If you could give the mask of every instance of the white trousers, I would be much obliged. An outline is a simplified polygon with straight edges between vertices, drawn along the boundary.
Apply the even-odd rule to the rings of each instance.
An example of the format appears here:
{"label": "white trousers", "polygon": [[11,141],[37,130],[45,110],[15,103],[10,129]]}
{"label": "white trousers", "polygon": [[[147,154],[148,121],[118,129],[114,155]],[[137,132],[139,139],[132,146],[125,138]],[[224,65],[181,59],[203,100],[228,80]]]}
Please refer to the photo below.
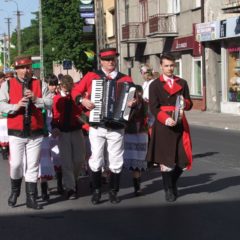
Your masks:
{"label": "white trousers", "polygon": [[76,131],[68,132],[61,132],[61,134],[59,137],[59,143],[60,157],[62,162],[63,182],[67,190],[71,190],[69,189],[75,190],[76,181],[80,173],[82,165],[84,164],[86,152],[85,149],[85,142],[82,130],[74,130]]}
{"label": "white trousers", "polygon": [[91,156],[89,160],[89,163],[90,169],[94,172],[100,171],[104,165],[104,150],[105,144],[107,144],[107,148],[109,164],[109,169],[114,173],[120,173],[122,169],[123,163],[124,144],[123,139],[124,133],[124,129],[115,130],[111,129],[107,129],[99,127],[97,128],[90,127],[89,133],[89,137],[91,145]]}
{"label": "white trousers", "polygon": [[[38,137],[20,138],[22,137],[9,136],[10,156],[10,177],[13,179],[19,179],[23,177],[23,173],[25,173],[25,181],[28,182],[37,182],[38,178],[39,167],[39,163],[40,155],[41,145],[43,138],[42,136]],[[25,159],[25,165],[23,164],[24,162],[24,157]],[[25,167],[25,169],[22,168]]]}

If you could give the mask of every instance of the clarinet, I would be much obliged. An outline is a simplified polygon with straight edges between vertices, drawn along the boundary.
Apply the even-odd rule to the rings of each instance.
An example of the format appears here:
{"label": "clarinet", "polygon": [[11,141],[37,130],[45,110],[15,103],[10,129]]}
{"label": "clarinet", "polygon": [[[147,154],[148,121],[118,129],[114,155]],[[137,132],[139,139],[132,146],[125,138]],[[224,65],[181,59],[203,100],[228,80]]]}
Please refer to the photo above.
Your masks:
{"label": "clarinet", "polygon": [[[30,131],[31,118],[30,113],[30,109],[31,99],[28,99],[28,101],[25,108],[24,117],[24,125],[26,130],[29,131]],[[31,78],[27,77],[25,77],[23,82],[23,87],[24,97],[25,95],[25,90],[30,89]]]}

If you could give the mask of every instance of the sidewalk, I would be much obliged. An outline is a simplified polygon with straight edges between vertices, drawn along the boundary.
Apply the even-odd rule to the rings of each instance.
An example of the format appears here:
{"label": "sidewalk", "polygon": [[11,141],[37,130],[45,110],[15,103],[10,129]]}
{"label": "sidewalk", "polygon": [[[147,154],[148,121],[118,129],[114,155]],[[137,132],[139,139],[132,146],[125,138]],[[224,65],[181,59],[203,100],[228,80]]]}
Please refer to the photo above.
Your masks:
{"label": "sidewalk", "polygon": [[195,125],[209,127],[224,129],[235,130],[240,131],[240,115],[227,114],[223,113],[212,112],[206,111],[196,110],[192,110],[190,111],[186,111],[185,113],[187,117],[190,126],[191,125]]}

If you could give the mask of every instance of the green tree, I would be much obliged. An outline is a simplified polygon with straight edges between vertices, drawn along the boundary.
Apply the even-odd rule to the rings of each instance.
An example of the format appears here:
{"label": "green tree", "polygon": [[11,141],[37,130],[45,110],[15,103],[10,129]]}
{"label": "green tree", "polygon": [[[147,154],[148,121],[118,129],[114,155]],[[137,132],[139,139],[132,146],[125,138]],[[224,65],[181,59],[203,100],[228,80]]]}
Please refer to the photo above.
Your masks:
{"label": "green tree", "polygon": [[82,30],[83,26],[83,20],[80,16],[79,7],[79,0],[50,0],[46,1],[42,1],[43,29],[44,51],[44,60],[46,72],[50,72],[52,69],[52,62],[57,61],[62,62],[65,58],[73,61],[76,68],[81,71],[86,72],[93,65],[87,62],[84,54],[83,54],[85,50],[94,50],[95,46],[95,41],[86,41],[85,35],[84,35]]}

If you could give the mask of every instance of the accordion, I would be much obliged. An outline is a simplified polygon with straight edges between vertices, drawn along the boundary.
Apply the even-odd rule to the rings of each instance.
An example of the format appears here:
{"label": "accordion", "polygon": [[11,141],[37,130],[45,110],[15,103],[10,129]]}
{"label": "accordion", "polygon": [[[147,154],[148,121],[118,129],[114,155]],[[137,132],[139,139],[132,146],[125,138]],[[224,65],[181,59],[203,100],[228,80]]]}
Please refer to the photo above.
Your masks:
{"label": "accordion", "polygon": [[118,83],[114,80],[98,79],[100,80],[93,80],[92,83],[91,101],[95,104],[95,108],[90,111],[89,122],[93,124],[103,122],[111,123],[122,126],[125,126],[126,121],[128,121],[131,110],[132,109],[127,106],[127,102],[133,99],[135,94],[135,88],[133,83],[123,82]]}

